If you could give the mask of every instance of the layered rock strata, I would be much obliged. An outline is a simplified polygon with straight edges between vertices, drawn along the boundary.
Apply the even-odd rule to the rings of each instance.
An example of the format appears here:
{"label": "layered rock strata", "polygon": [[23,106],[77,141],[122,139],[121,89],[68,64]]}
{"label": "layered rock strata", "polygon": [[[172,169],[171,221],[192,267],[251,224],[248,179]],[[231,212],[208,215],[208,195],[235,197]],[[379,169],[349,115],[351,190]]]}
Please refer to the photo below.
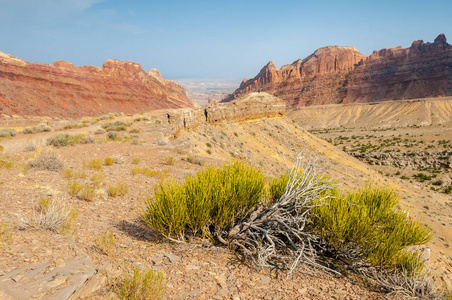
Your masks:
{"label": "layered rock strata", "polygon": [[303,60],[298,60],[291,64],[283,66],[279,70],[271,61],[262,69],[257,76],[250,80],[245,79],[237,90],[222,101],[227,102],[242,96],[250,92],[264,91],[279,97],[288,103],[288,109],[302,106],[343,103],[364,103],[388,100],[408,99],[447,96],[452,95],[452,46],[448,44],[445,36],[441,34],[431,43],[425,43],[421,40],[413,42],[410,48],[399,47],[375,51],[368,57],[358,52],[356,48],[349,47],[331,46],[318,49],[314,53]]}
{"label": "layered rock strata", "polygon": [[261,93],[251,93],[241,98],[235,100],[229,103],[215,103],[204,108],[192,109],[184,109],[172,110],[167,113],[167,119],[169,124],[173,125],[176,134],[181,130],[195,128],[201,124],[213,124],[224,121],[243,121],[255,119],[277,117],[282,117],[286,109],[286,103],[282,100],[269,94],[263,92]]}
{"label": "layered rock strata", "polygon": [[0,52],[0,114],[9,115],[31,116],[76,117],[100,115],[110,112],[117,112],[134,113],[158,109],[186,107],[194,107],[193,103],[188,99],[182,86],[172,81],[164,80],[157,70],[153,69],[148,73],[137,63],[107,59],[102,68],[93,66],[76,67],[72,64],[64,61],[57,61],[52,65],[30,63],[7,54]]}

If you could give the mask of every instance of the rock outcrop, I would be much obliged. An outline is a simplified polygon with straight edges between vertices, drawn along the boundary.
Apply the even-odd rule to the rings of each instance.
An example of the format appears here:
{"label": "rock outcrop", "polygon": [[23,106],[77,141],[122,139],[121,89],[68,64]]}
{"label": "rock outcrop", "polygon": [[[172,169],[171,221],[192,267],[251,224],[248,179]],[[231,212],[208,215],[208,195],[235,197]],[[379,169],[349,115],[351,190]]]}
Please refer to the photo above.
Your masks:
{"label": "rock outcrop", "polygon": [[286,109],[286,103],[282,100],[267,93],[251,93],[241,98],[235,100],[229,103],[212,104],[204,108],[194,109],[181,109],[169,111],[167,114],[168,123],[174,126],[176,134],[181,130],[195,128],[201,124],[213,124],[224,121],[243,121],[255,119],[277,117],[282,117]]}
{"label": "rock outcrop", "polygon": [[154,68],[147,74],[140,64],[115,60],[107,60],[102,68],[93,66],[76,67],[72,64],[65,61],[57,61],[52,65],[30,63],[7,54],[0,52],[0,114],[28,116],[77,117],[99,115],[111,112],[118,112],[133,113],[157,109],[187,107],[194,107],[193,103],[188,99],[182,86],[172,81],[164,80],[159,72]]}
{"label": "rock outcrop", "polygon": [[271,62],[262,69],[257,76],[249,80],[245,79],[234,93],[225,98],[222,102],[228,102],[252,91],[264,91],[279,97],[288,103],[288,108],[313,105],[362,102],[363,103],[388,100],[407,99],[446,96],[452,95],[452,46],[447,43],[445,36],[441,33],[432,44],[417,40],[408,48],[400,47],[375,51],[368,57],[351,47],[332,46],[321,48],[305,59],[296,61],[290,65],[286,65],[279,69]]}

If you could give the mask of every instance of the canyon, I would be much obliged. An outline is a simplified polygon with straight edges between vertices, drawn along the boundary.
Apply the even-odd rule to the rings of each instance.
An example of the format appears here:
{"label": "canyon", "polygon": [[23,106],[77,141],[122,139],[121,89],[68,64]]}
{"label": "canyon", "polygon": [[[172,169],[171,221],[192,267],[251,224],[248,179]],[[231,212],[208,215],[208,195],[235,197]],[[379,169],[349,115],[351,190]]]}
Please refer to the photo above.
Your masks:
{"label": "canyon", "polygon": [[421,40],[413,42],[409,48],[397,47],[375,51],[369,56],[362,55],[357,49],[352,47],[330,46],[318,49],[314,53],[303,60],[299,59],[289,65],[285,65],[278,69],[273,62],[269,62],[252,80],[244,79],[239,88],[221,101],[228,102],[250,92],[264,91],[279,97],[287,102],[289,109],[305,106],[331,104],[358,103],[367,103],[391,100],[452,96],[452,46],[448,44],[445,35],[441,34],[432,42],[425,43]]}

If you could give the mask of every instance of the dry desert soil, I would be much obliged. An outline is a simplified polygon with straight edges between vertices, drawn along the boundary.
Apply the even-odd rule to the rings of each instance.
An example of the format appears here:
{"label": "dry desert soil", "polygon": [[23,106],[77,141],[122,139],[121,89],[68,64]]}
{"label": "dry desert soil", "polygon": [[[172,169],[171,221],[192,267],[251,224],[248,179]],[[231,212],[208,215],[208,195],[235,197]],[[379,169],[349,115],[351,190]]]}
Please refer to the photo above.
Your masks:
{"label": "dry desert soil", "polygon": [[[168,124],[165,110],[133,115],[120,115],[111,120],[96,121],[92,118],[77,120],[8,118],[0,121],[0,127],[14,128],[18,131],[44,122],[52,128],[51,132],[23,134],[1,140],[0,195],[0,223],[7,226],[7,238],[2,242],[0,250],[0,299],[116,299],[115,287],[132,267],[149,268],[163,272],[167,280],[165,299],[386,299],[391,296],[368,289],[350,278],[334,276],[303,267],[289,277],[285,274],[257,268],[240,260],[227,249],[202,241],[183,244],[171,243],[139,221],[144,199],[152,195],[154,185],[163,177],[170,176],[176,179],[181,179],[210,165],[218,165],[236,158],[243,159],[262,169],[269,178],[286,171],[285,161],[292,162],[300,151],[316,151],[330,168],[329,175],[338,179],[343,190],[353,189],[370,181],[392,187],[400,193],[404,206],[410,209],[436,232],[430,246],[431,252],[430,265],[438,282],[450,282],[452,271],[452,196],[430,189],[430,185],[400,178],[395,167],[370,165],[342,152],[343,146],[326,140],[335,140],[339,135],[364,137],[374,144],[387,136],[406,136],[411,140],[434,140],[435,150],[443,150],[436,140],[451,140],[451,123],[418,128],[400,127],[394,131],[350,129],[345,131],[311,128],[309,134],[292,115],[279,118],[257,119],[240,122],[224,121],[214,125],[202,124],[189,131],[182,131],[175,137],[175,128]],[[63,158],[65,171],[50,171],[26,167],[41,149],[30,151],[25,147],[31,143],[44,145],[46,139],[61,133],[75,134],[82,133],[93,137],[95,142],[51,149]],[[64,234],[41,229],[27,228],[26,223],[36,212],[36,208],[41,198],[48,198],[65,203],[78,211],[70,229]],[[68,185],[74,181],[96,187],[95,196],[89,201],[70,195]],[[101,125],[113,121],[123,121],[131,124],[126,131],[121,131],[117,140],[109,140],[106,133],[98,133]],[[113,197],[108,192],[108,187],[121,183],[127,185],[128,190],[124,195]],[[115,163],[108,165],[104,163],[106,157],[115,158]],[[148,168],[147,174],[135,174],[138,168]],[[90,165],[89,162],[96,159],[102,161],[100,166]],[[415,171],[402,170],[410,179]],[[439,174],[445,178],[451,174],[450,169]],[[82,126],[64,129],[67,125],[78,125]],[[375,136],[367,139],[366,134]]]}

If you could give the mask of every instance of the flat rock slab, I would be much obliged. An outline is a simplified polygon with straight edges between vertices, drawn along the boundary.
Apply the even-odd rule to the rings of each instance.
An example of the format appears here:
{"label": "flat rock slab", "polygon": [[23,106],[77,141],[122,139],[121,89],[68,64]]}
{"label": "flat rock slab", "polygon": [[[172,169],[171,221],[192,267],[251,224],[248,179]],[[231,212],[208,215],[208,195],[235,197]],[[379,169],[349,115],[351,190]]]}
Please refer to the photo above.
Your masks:
{"label": "flat rock slab", "polygon": [[70,299],[71,296],[83,289],[87,282],[96,275],[97,270],[92,262],[82,251],[78,250],[79,258],[54,265],[49,262],[44,262],[36,263],[24,266],[9,273],[0,276],[0,299],[16,300],[39,299],[59,300],[64,299]]}

